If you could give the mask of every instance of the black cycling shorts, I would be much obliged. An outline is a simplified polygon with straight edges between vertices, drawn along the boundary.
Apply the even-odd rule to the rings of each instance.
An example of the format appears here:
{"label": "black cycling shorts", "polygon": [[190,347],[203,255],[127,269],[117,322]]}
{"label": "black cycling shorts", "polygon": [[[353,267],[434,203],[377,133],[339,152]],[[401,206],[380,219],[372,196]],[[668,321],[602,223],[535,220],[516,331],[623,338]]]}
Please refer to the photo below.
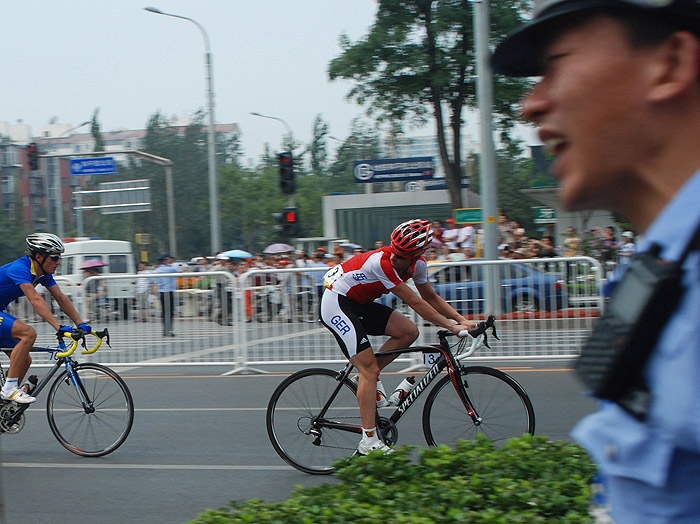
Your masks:
{"label": "black cycling shorts", "polygon": [[320,306],[320,316],[322,324],[333,333],[342,351],[348,359],[371,346],[367,335],[385,335],[389,319],[394,310],[387,306],[374,302],[360,304],[330,290],[326,290],[323,295]]}

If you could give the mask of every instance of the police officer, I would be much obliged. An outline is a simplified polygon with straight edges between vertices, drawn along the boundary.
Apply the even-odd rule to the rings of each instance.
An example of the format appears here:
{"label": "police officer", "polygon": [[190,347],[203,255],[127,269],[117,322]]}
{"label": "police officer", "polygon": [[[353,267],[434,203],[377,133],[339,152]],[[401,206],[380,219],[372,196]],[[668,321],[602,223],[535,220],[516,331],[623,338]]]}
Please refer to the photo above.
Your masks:
{"label": "police officer", "polygon": [[[561,204],[569,210],[606,209],[624,214],[643,236],[637,248],[644,252],[653,243],[661,247],[660,258],[679,261],[700,224],[700,4],[696,0],[536,0],[533,20],[501,42],[495,51],[493,65],[496,73],[522,77],[541,76],[523,103],[523,116],[539,126],[539,137],[554,158],[550,172],[559,181]],[[700,523],[700,498],[696,484],[700,476],[700,279],[700,254],[696,246],[683,261],[683,292],[642,371],[651,396],[646,418],[637,419],[615,402],[603,401],[598,412],[584,418],[575,428],[572,436],[590,452],[605,480],[612,516],[617,524]]]}

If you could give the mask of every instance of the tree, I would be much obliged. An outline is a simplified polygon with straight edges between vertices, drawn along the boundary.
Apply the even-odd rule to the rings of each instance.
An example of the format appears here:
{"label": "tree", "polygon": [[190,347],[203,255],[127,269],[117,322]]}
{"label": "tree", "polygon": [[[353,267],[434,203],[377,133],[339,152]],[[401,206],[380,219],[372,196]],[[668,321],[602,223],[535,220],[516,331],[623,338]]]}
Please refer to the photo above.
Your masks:
{"label": "tree", "polygon": [[[208,190],[207,173],[206,129],[203,123],[203,113],[198,113],[191,124],[184,128],[172,126],[157,112],[149,120],[143,146],[144,151],[173,161],[172,171],[176,217],[175,225],[179,257],[210,254],[210,238]],[[152,213],[137,213],[133,220],[139,232],[150,232],[156,240],[155,249],[162,251],[166,250],[168,234],[167,229],[168,224],[165,182],[165,168],[140,160],[137,164],[139,177],[150,178]]]}
{"label": "tree", "polygon": [[311,144],[309,147],[311,173],[318,176],[325,176],[328,171],[328,157],[327,146],[328,124],[322,119],[321,115],[317,115],[313,125],[313,136]]}
{"label": "tree", "polygon": [[[499,189],[499,210],[506,215],[509,220],[515,220],[533,236],[536,228],[534,208],[542,205],[522,191],[536,186],[551,185],[553,181],[537,170],[533,160],[520,157],[512,153],[511,147],[497,152],[497,185]],[[471,177],[471,188],[475,193],[480,194],[480,177]],[[477,155],[474,160],[477,170],[480,159]]]}
{"label": "tree", "polygon": [[26,253],[25,236],[31,232],[28,228],[22,217],[21,196],[19,185],[16,185],[14,197],[10,205],[7,213],[0,209],[0,230],[4,232],[0,237],[0,266],[18,258]]}
{"label": "tree", "polygon": [[105,144],[104,139],[101,133],[100,126],[98,119],[99,108],[96,108],[93,114],[91,121],[91,133],[94,139],[94,147],[93,151],[105,151]]}
{"label": "tree", "polygon": [[222,229],[223,245],[225,249],[239,248],[258,253],[268,244],[277,241],[277,236],[273,226],[277,223],[272,213],[280,213],[286,206],[286,198],[279,191],[279,176],[276,164],[270,163],[268,166],[251,170],[236,166],[225,166],[220,169],[220,211],[222,219]]}
{"label": "tree", "polygon": [[327,187],[328,193],[335,192],[356,192],[358,186],[355,180],[353,170],[355,161],[380,158],[382,153],[381,143],[378,130],[356,117],[352,122],[349,136],[337,150],[336,158],[331,167],[331,173]]}
{"label": "tree", "polygon": [[239,157],[243,155],[243,150],[239,135],[236,134],[230,137],[226,137],[223,135],[217,138],[217,144],[216,148],[217,154],[217,164],[222,165],[229,164],[240,165]]}
{"label": "tree", "polygon": [[[376,19],[367,36],[352,44],[346,35],[341,36],[342,54],[330,62],[329,79],[348,79],[356,82],[347,97],[367,107],[368,114],[393,123],[408,120],[415,124],[424,124],[430,115],[434,118],[442,163],[453,209],[462,207],[461,196],[462,154],[460,141],[464,107],[477,107],[474,39],[471,2],[464,0],[380,0]],[[522,97],[527,81],[500,77],[495,79],[494,94],[496,101],[493,108],[501,116],[495,121],[506,139],[516,117],[516,103]],[[496,42],[523,22],[521,17],[528,0],[498,0],[491,3],[491,37]],[[451,152],[446,147],[446,127],[452,135],[453,143]]]}

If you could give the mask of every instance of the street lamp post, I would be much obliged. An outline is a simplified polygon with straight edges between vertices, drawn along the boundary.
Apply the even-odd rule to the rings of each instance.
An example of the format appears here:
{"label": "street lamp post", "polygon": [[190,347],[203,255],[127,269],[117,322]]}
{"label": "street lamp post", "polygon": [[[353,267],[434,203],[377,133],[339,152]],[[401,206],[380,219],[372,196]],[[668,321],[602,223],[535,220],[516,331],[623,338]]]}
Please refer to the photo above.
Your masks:
{"label": "street lamp post", "polygon": [[[56,221],[56,234],[60,237],[65,237],[65,229],[63,211],[62,191],[60,169],[60,165],[57,160],[53,160],[49,170],[52,180],[53,191],[54,209]],[[72,132],[86,125],[90,124],[90,121],[86,121],[69,129],[63,133],[62,137],[69,137]]]}
{"label": "street lamp post", "polygon": [[[487,260],[494,260],[498,258],[497,241],[498,234],[497,221],[497,202],[496,167],[491,120],[493,97],[492,73],[490,64],[491,56],[489,49],[489,3],[484,0],[470,0],[474,4],[473,18],[477,79],[477,94],[480,116],[481,153],[480,158],[480,178],[485,248],[483,257]],[[501,310],[501,287],[497,267],[487,264],[485,274],[485,309],[499,314]]]}
{"label": "street lamp post", "polygon": [[145,10],[152,13],[181,19],[189,21],[196,25],[203,37],[205,46],[205,64],[207,80],[207,98],[209,113],[208,138],[208,168],[209,190],[210,209],[211,249],[213,253],[218,253],[221,249],[221,238],[218,207],[218,191],[216,171],[215,132],[214,99],[212,62],[208,35],[203,27],[195,20],[191,18],[179,15],[164,12],[154,7],[146,7]]}
{"label": "street lamp post", "polygon": [[272,116],[261,114],[257,112],[251,112],[250,115],[259,117],[264,118],[275,120],[281,123],[284,127],[289,137],[290,143],[290,147],[293,146],[292,142],[293,138],[293,134],[291,128],[288,123],[284,120],[280,118]]}
{"label": "street lamp post", "polygon": [[[255,112],[251,112],[250,115],[259,117],[264,118],[275,120],[281,123],[284,127],[289,137],[290,144],[290,151],[293,147],[293,136],[291,128],[288,123],[284,120],[278,117],[270,116],[262,114]],[[288,207],[296,207],[296,203],[295,194],[290,194],[288,200]]]}

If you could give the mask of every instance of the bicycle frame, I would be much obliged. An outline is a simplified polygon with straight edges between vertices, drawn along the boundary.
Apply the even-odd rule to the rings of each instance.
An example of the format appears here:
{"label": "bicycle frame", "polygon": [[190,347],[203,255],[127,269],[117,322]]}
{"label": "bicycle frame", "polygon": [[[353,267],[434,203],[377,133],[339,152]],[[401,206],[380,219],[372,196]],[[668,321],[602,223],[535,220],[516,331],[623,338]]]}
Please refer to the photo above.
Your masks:
{"label": "bicycle frame", "polygon": [[[85,340],[86,333],[79,329],[75,331],[60,331],[57,345],[48,347],[34,346],[30,351],[47,353],[53,364],[31,392],[35,398],[50,383],[46,404],[46,413],[51,431],[61,445],[74,454],[85,457],[100,457],[110,453],[123,444],[132,428],[134,416],[133,399],[126,383],[117,373],[105,366],[91,362],[79,362],[71,357],[82,340],[82,354],[87,355],[96,352],[104,339],[109,346],[109,334],[106,328],[101,331],[88,333],[98,339],[92,348],[87,347]],[[0,433],[18,434],[25,425],[25,412],[31,404],[22,404],[10,401],[3,401],[0,407]],[[7,378],[0,364],[0,380]],[[17,348],[7,348],[3,351],[9,355]],[[62,338],[72,338],[69,348]]]}
{"label": "bicycle frame", "polygon": [[[427,353],[440,352],[440,356],[433,365],[416,385],[411,392],[397,407],[388,419],[394,425],[398,422],[418,398],[441,372],[446,368],[453,384],[470,417],[477,425],[482,422],[458,381],[462,375],[460,366],[454,357],[445,338],[441,337],[441,345],[423,346],[416,346],[377,353],[375,357],[396,356],[406,353],[420,352]],[[317,425],[319,421],[323,427],[342,430],[360,434],[362,433],[361,425],[327,420],[323,418],[325,414],[343,385],[343,380],[349,376],[354,367],[350,362],[338,375],[338,385],[314,421]],[[378,426],[380,417],[378,416]]]}
{"label": "bicycle frame", "polygon": [[[84,409],[88,412],[94,408],[78,376],[73,369],[77,362],[69,357],[57,357],[56,355],[66,351],[66,344],[62,342],[54,347],[33,347],[31,352],[42,352],[50,354],[49,359],[56,361],[43,378],[38,383],[31,394],[36,397],[53,378],[61,367],[65,367],[73,385],[79,393]],[[20,418],[23,412],[31,406],[31,404],[19,404],[9,422],[16,423]],[[0,365],[0,375],[2,383],[0,386],[5,383],[6,377],[1,362]],[[11,351],[3,350],[9,355]]]}

